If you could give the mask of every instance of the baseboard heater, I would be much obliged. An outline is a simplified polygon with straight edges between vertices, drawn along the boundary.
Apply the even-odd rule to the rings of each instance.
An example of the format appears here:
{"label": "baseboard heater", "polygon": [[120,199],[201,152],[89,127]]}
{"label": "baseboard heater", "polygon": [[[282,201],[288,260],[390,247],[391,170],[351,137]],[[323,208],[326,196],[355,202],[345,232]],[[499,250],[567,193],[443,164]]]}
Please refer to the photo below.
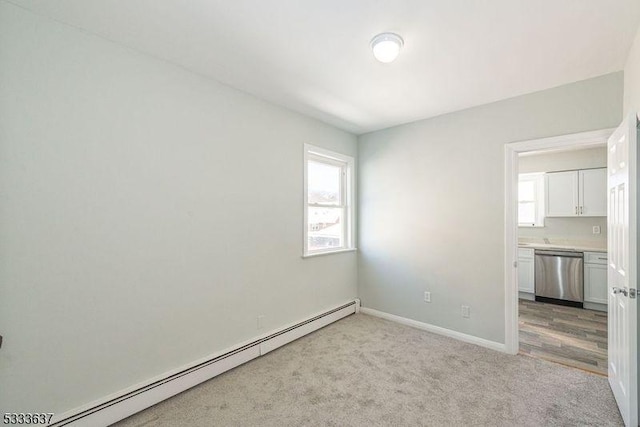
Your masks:
{"label": "baseboard heater", "polygon": [[359,301],[356,300],[274,332],[266,336],[185,368],[177,372],[130,391],[124,392],[115,397],[93,405],[55,416],[51,425],[58,427],[64,426],[83,427],[107,426],[145,409],[207,380],[278,348],[301,337],[343,318],[359,311]]}

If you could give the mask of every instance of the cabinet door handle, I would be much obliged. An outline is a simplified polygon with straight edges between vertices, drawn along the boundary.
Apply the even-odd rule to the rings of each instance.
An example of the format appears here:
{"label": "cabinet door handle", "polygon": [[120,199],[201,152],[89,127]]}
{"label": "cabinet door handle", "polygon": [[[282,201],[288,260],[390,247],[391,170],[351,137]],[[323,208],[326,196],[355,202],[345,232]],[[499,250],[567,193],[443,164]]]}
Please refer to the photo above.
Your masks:
{"label": "cabinet door handle", "polygon": [[575,206],[575,213],[577,216],[578,212],[578,206]]}
{"label": "cabinet door handle", "polygon": [[583,206],[580,206],[580,214],[583,214]]}

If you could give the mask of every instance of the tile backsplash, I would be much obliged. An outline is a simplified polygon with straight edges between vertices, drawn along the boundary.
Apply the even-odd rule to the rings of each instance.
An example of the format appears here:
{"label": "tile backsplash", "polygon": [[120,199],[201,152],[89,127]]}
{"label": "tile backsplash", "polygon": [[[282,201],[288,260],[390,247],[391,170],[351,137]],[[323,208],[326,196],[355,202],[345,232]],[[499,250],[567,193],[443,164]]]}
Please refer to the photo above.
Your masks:
{"label": "tile backsplash", "polygon": [[[519,237],[528,238],[560,238],[584,241],[606,242],[607,238],[607,217],[588,217],[568,218],[546,217],[544,227],[518,227],[518,233]],[[593,226],[600,226],[600,234],[593,234]]]}

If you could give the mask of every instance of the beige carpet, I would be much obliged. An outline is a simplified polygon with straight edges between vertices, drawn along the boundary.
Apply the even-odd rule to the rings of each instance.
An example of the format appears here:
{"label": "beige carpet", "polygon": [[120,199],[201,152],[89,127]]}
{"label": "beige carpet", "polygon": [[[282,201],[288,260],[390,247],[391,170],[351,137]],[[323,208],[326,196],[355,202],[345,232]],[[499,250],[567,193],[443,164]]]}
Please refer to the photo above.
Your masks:
{"label": "beige carpet", "polygon": [[606,378],[556,364],[523,356],[511,356],[365,315],[351,316],[209,381],[118,423],[118,427],[149,426],[360,426],[370,425],[393,426],[607,426],[623,425]]}

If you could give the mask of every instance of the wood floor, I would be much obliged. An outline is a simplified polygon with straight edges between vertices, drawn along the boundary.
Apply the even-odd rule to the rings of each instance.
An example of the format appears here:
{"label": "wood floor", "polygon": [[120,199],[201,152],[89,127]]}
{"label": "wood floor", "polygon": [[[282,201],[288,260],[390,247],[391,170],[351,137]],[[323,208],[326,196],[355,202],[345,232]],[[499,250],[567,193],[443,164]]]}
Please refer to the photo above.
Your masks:
{"label": "wood floor", "polygon": [[519,300],[520,353],[531,356],[540,358],[607,376],[607,313],[596,311],[525,300]]}

